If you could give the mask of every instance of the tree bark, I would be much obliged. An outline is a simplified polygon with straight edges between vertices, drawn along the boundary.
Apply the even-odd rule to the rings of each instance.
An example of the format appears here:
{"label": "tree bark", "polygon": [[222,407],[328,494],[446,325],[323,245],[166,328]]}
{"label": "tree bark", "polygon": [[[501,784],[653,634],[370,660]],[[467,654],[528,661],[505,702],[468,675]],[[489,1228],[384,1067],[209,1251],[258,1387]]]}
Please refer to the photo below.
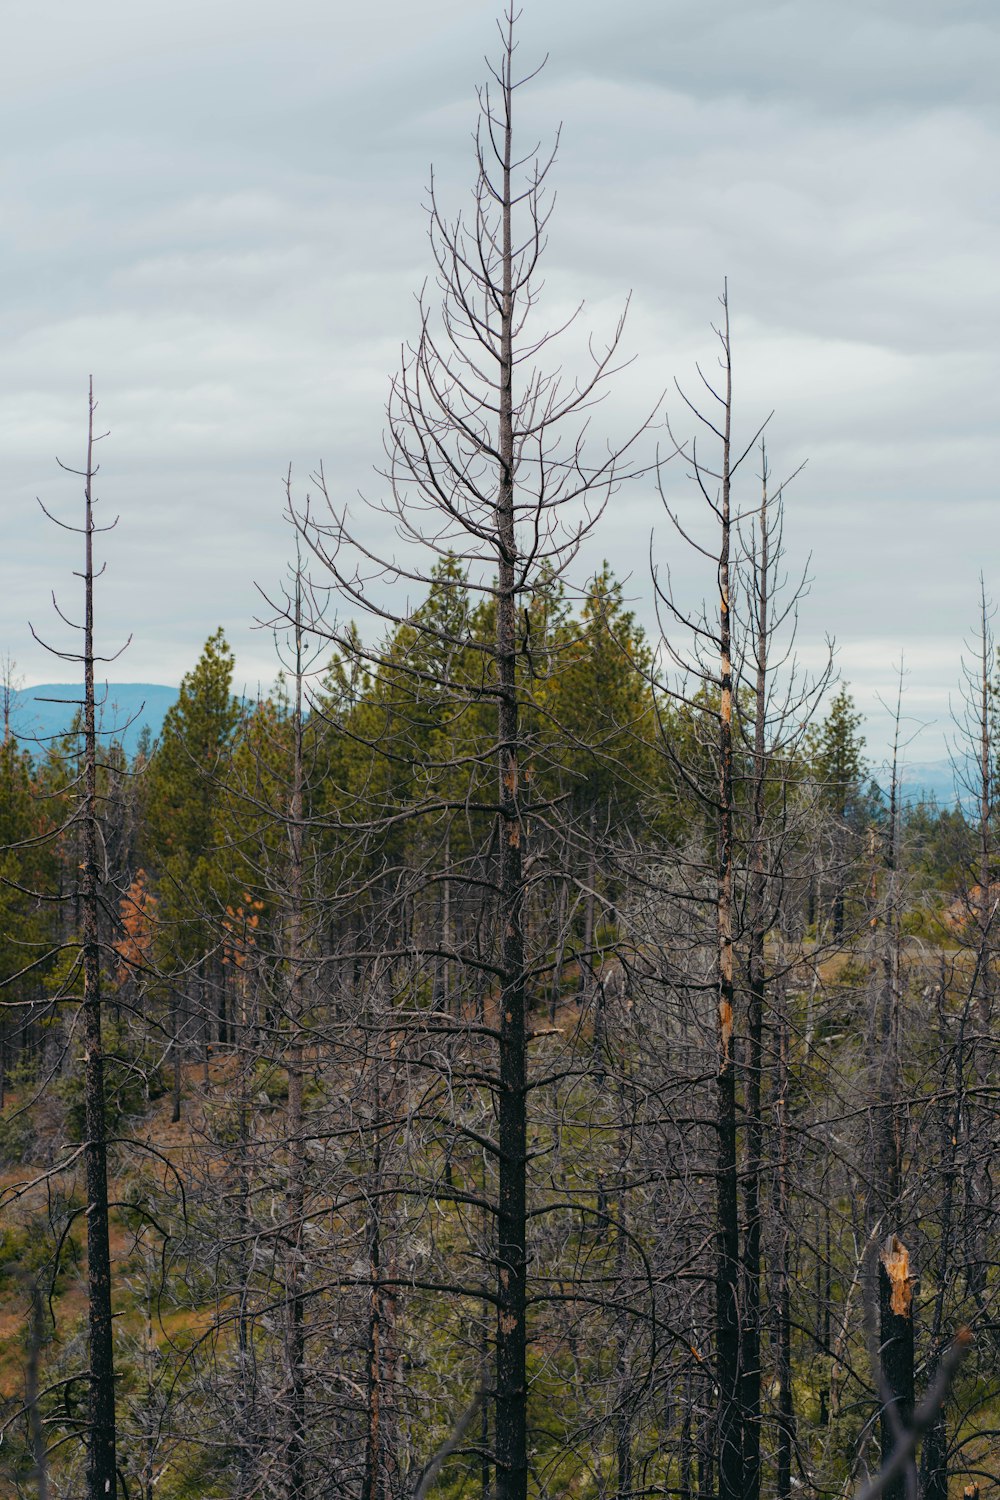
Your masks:
{"label": "tree bark", "polygon": [[499,825],[498,922],[500,935],[499,1096],[499,1183],[497,1227],[497,1303],[495,1423],[497,1500],[525,1500],[527,1487],[526,1290],[526,1132],[527,1078],[522,869],[522,825],[519,795],[520,724],[516,662],[517,593],[516,572],[518,557],[514,504],[513,361],[512,125],[512,96],[513,12],[509,13],[502,77],[504,120],[502,151],[502,269],[499,428],[500,471],[496,521],[499,548],[496,620],[496,656],[498,676]]}
{"label": "tree bark", "polygon": [[790,1247],[790,1204],[788,1174],[788,1028],[783,1015],[779,1021],[776,1114],[776,1149],[777,1161],[775,1190],[779,1244],[777,1256],[777,1353],[778,1415],[776,1492],[777,1500],[787,1500],[791,1493],[791,1467],[794,1438],[794,1403],[792,1379],[790,1290],[791,1278]]}
{"label": "tree bark", "polygon": [[87,1480],[88,1500],[113,1500],[117,1492],[115,1399],[103,1045],[102,1038],[99,914],[99,845],[94,650],[93,498],[92,494],[95,402],[90,380],[85,498],[84,743],[83,826],[84,852],[81,891],[84,995],[85,1095],[88,1297],[89,1349],[89,1446]]}
{"label": "tree bark", "polygon": [[306,1158],[304,1133],[302,1028],[305,1005],[305,944],[303,926],[304,879],[303,816],[304,770],[303,743],[303,655],[300,574],[296,574],[294,741],[291,793],[289,811],[288,952],[288,1005],[289,1043],[286,1066],[288,1089],[288,1155],[286,1271],[286,1377],[288,1388],[286,1444],[286,1492],[289,1500],[303,1500],[306,1495],[305,1341],[304,1256],[303,1252]]}
{"label": "tree bark", "polygon": [[763,1125],[761,1112],[765,989],[765,941],[768,928],[765,834],[767,770],[766,729],[768,678],[769,608],[769,549],[767,473],[765,456],[761,506],[759,516],[759,546],[751,563],[755,602],[754,641],[757,668],[755,688],[752,799],[750,838],[750,878],[747,923],[749,929],[745,1111],[746,1156],[744,1189],[745,1231],[742,1270],[742,1325],[740,1378],[744,1500],[758,1500],[760,1487],[761,1357],[761,1219],[760,1196],[763,1142]]}
{"label": "tree bark", "polygon": [[[878,1264],[880,1356],[882,1383],[879,1423],[882,1461],[883,1466],[893,1453],[898,1435],[911,1421],[914,1409],[914,1337],[911,1278],[908,1252],[897,1236],[891,1235],[884,1243]],[[885,1500],[906,1500],[907,1477],[905,1472],[892,1479],[884,1492]]]}
{"label": "tree bark", "polygon": [[730,542],[731,364],[727,297],[723,297],[725,318],[722,342],[725,377],[724,420],[720,505],[721,534],[719,560],[720,632],[719,795],[718,854],[716,895],[717,921],[717,1117],[716,1372],[718,1388],[717,1441],[719,1500],[743,1500],[743,1455],[740,1382],[739,1225],[735,1072],[733,1043],[734,991],[733,944],[733,755],[732,732],[733,694],[730,605]]}

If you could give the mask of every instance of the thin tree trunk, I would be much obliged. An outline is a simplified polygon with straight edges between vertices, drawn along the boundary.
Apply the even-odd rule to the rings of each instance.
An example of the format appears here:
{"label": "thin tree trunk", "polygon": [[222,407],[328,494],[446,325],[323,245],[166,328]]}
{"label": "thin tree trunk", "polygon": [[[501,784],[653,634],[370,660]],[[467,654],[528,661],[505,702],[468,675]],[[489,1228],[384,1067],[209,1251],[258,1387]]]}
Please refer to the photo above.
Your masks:
{"label": "thin tree trunk", "polygon": [[588,841],[586,887],[584,895],[584,932],[579,974],[579,989],[582,997],[591,988],[596,972],[596,956],[594,951],[595,931],[596,836],[597,807],[596,802],[592,800],[588,816]]}
{"label": "thin tree trunk", "polygon": [[[879,1430],[883,1465],[892,1454],[898,1434],[912,1416],[914,1401],[912,1286],[909,1269],[909,1254],[897,1231],[900,1211],[902,1143],[898,1102],[901,1010],[901,964],[898,879],[899,851],[898,759],[900,707],[897,702],[889,811],[889,828],[884,860],[886,876],[881,984],[878,999],[876,1044],[878,1053],[875,1122],[874,1180],[869,1195],[869,1234],[878,1220],[883,1228],[883,1242],[877,1265],[877,1294],[879,1345]],[[888,1500],[905,1500],[908,1479],[904,1472],[884,1492]]]}
{"label": "thin tree trunk", "polygon": [[[976,1011],[978,1023],[972,1053],[975,1102],[967,1113],[986,1119],[987,1112],[982,1103],[989,1080],[989,1043],[992,1021],[993,981],[991,955],[991,930],[993,923],[992,867],[993,753],[991,717],[995,695],[991,679],[995,655],[991,638],[986,597],[981,578],[981,641],[978,716],[979,837],[978,870],[979,897],[975,907],[978,938]],[[986,1313],[985,1301],[988,1258],[987,1223],[992,1197],[991,1151],[980,1148],[969,1170],[969,1196],[973,1210],[966,1256],[969,1290],[981,1313]],[[970,1119],[969,1139],[977,1139],[980,1133]]]}
{"label": "thin tree trunk", "polygon": [[29,1328],[26,1380],[25,1405],[27,1409],[34,1469],[33,1476],[37,1500],[48,1500],[47,1452],[44,1429],[39,1406],[40,1380],[40,1358],[44,1326],[44,1306],[41,1288],[36,1280],[31,1288],[31,1316]]}
{"label": "thin tree trunk", "polygon": [[732,734],[733,692],[730,607],[730,477],[732,380],[727,296],[723,294],[724,328],[722,343],[725,374],[724,420],[720,506],[721,534],[719,558],[720,630],[719,804],[717,888],[717,1124],[716,1369],[718,1389],[717,1441],[719,1500],[743,1500],[743,1458],[740,1379],[739,1224],[736,1126],[736,1086],[733,1043],[734,987],[733,952],[733,758]]}
{"label": "thin tree trunk", "polygon": [[[369,1197],[366,1232],[370,1279],[366,1381],[367,1387],[367,1420],[364,1469],[361,1490],[361,1500],[381,1500],[383,1468],[383,1441],[382,1424],[383,1390],[381,1251],[381,1140],[376,1123],[372,1165],[372,1191]],[[378,1118],[379,1092],[376,1084],[376,1122]]]}
{"label": "thin tree trunk", "polygon": [[698,1494],[699,1500],[713,1500],[715,1467],[714,1461],[717,1433],[717,1420],[711,1408],[711,1390],[706,1387],[705,1402],[706,1407],[705,1414],[699,1422],[697,1459]]}
{"label": "thin tree trunk", "polygon": [[[964,1016],[954,1047],[954,1081],[953,1098],[943,1100],[940,1111],[941,1167],[944,1178],[941,1202],[940,1235],[937,1250],[937,1285],[929,1340],[932,1353],[928,1365],[928,1385],[933,1382],[943,1350],[945,1302],[952,1251],[955,1187],[964,1095],[965,1047]],[[922,1446],[920,1478],[922,1500],[948,1500],[948,1443],[945,1405],[943,1401]],[[946,961],[942,954],[940,981],[936,987],[939,1052],[943,1074],[947,1075],[947,1061],[950,1045],[945,1006]]]}
{"label": "thin tree trunk", "polygon": [[769,627],[769,535],[766,455],[763,451],[763,484],[759,523],[759,547],[751,566],[756,597],[754,631],[757,668],[754,719],[754,755],[750,841],[750,879],[747,921],[749,931],[747,1044],[745,1098],[745,1235],[742,1268],[742,1327],[740,1381],[743,1460],[743,1491],[745,1500],[758,1500],[760,1489],[761,1356],[761,1224],[760,1193],[763,1140],[761,1100],[763,1022],[765,998],[765,941],[767,929],[767,864],[765,855],[767,682]]}
{"label": "thin tree trunk", "polygon": [[88,1500],[113,1500],[117,1492],[114,1370],[103,1047],[102,1042],[99,917],[99,845],[94,668],[93,476],[94,414],[93,380],[90,384],[85,500],[84,742],[84,777],[83,806],[84,852],[82,885],[85,1071],[85,1162],[87,1205],[88,1308],[90,1366]]}
{"label": "thin tree trunk", "polygon": [[[448,956],[454,949],[454,930],[452,914],[452,900],[451,881],[446,875],[442,883],[441,946],[445,955],[440,964],[440,975],[441,991],[439,1004],[444,1011],[450,1014],[452,1002],[452,970],[451,961]],[[451,867],[451,832],[449,828],[445,841],[443,856],[444,869],[448,871]]]}
{"label": "thin tree trunk", "polygon": [[679,1479],[678,1492],[679,1500],[692,1500],[691,1481],[691,1469],[693,1448],[692,1437],[692,1415],[693,1393],[692,1383],[689,1370],[685,1374],[681,1410],[681,1421],[679,1455]]}
{"label": "thin tree trunk", "polygon": [[[557,946],[551,979],[549,1011],[549,1020],[555,1023],[561,994],[562,978],[566,939],[567,901],[567,885],[564,879],[560,881],[557,908]],[[561,869],[566,869],[565,846]]]}
{"label": "thin tree trunk", "polygon": [[776,1180],[775,1184],[777,1231],[779,1238],[777,1257],[777,1351],[778,1413],[776,1493],[777,1500],[787,1500],[791,1493],[791,1465],[794,1436],[794,1414],[791,1355],[790,1266],[790,1209],[788,1171],[788,1038],[787,1024],[783,1014],[779,1020],[776,1113]]}
{"label": "thin tree trunk", "polygon": [[499,897],[497,914],[501,948],[499,1039],[499,1195],[497,1225],[497,1304],[495,1434],[497,1500],[525,1500],[527,1489],[526,1287],[527,1073],[525,967],[522,921],[522,825],[519,796],[520,727],[516,659],[518,549],[514,509],[513,363],[512,121],[513,15],[510,11],[502,69],[503,132],[502,151],[502,269],[499,434],[500,477],[496,521],[499,546],[496,639],[499,698]]}
{"label": "thin tree trunk", "polygon": [[[629,1500],[633,1490],[633,1413],[631,1355],[628,1317],[619,1313],[616,1395],[619,1406],[615,1421],[615,1450],[618,1500]],[[624,1087],[620,1077],[615,1091],[617,1106],[616,1130],[618,1157],[617,1167],[618,1191],[616,1196],[615,1269],[616,1294],[622,1302],[626,1302],[626,1202],[624,1188],[627,1168],[628,1140]]]}
{"label": "thin tree trunk", "polygon": [[286,1377],[288,1388],[286,1447],[286,1493],[289,1500],[303,1500],[306,1495],[305,1342],[305,1302],[303,1294],[304,1253],[303,1248],[306,1158],[304,1131],[302,1026],[305,1006],[305,945],[303,927],[304,876],[303,821],[304,761],[303,752],[303,651],[301,609],[301,572],[296,572],[294,743],[289,825],[288,920],[288,1021],[290,1033],[286,1067],[288,1086],[288,1145],[286,1311]]}
{"label": "thin tree trunk", "polygon": [[[882,1464],[886,1463],[895,1449],[897,1436],[911,1421],[914,1408],[914,1334],[912,1308],[912,1282],[909,1269],[909,1254],[897,1236],[892,1235],[885,1242],[878,1263],[880,1350],[883,1389],[879,1420]],[[884,1491],[885,1500],[906,1500],[908,1475],[904,1472],[891,1481]]]}
{"label": "thin tree trunk", "polygon": [[[492,1471],[490,1459],[490,1403],[484,1398],[490,1383],[490,1339],[489,1335],[490,1321],[493,1311],[490,1302],[484,1299],[481,1308],[479,1359],[480,1363],[480,1383],[484,1396],[480,1403],[479,1439],[480,1445],[480,1500],[492,1500]],[[482,1232],[485,1246],[489,1246],[494,1227],[488,1212],[484,1208]]]}
{"label": "thin tree trunk", "polygon": [[179,1008],[177,990],[171,985],[170,1013],[171,1041],[170,1047],[172,1066],[172,1099],[171,1122],[176,1124],[181,1118],[181,1053]]}

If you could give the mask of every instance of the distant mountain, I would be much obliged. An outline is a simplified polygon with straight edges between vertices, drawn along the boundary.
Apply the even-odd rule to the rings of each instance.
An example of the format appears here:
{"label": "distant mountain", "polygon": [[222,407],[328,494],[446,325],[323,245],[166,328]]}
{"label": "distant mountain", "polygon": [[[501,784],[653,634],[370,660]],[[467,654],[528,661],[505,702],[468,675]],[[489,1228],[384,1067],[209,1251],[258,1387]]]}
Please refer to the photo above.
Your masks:
{"label": "distant mountain", "polygon": [[[966,789],[956,789],[953,766],[948,760],[903,765],[900,787],[904,802],[911,803],[934,800],[941,809],[951,809],[959,802],[965,808],[970,800]],[[884,775],[879,777],[880,783],[885,781]]]}
{"label": "distant mountain", "polygon": [[[178,688],[165,685],[145,683],[114,683],[99,687],[99,697],[104,697],[101,715],[103,729],[122,742],[128,754],[134,754],[142,728],[147,725],[154,739],[159,735],[166,712],[178,698]],[[16,692],[11,711],[12,732],[35,754],[43,754],[50,738],[69,732],[82,690],[80,683],[36,685]],[[950,760],[942,760],[904,764],[901,782],[902,801],[909,804],[934,800],[941,809],[953,808],[959,800],[967,810],[972,799],[964,789],[959,797]],[[882,766],[874,776],[883,789],[888,787],[887,770]],[[75,700],[68,702],[52,702],[47,699]]]}
{"label": "distant mountain", "polygon": [[[142,728],[147,725],[154,739],[158,736],[166,713],[178,697],[178,688],[159,684],[135,683],[98,684],[98,696],[100,727],[122,743],[128,754],[134,754]],[[11,710],[11,728],[19,740],[36,755],[43,754],[51,738],[67,733],[71,727],[82,693],[82,684],[42,684],[22,689],[15,694]]]}

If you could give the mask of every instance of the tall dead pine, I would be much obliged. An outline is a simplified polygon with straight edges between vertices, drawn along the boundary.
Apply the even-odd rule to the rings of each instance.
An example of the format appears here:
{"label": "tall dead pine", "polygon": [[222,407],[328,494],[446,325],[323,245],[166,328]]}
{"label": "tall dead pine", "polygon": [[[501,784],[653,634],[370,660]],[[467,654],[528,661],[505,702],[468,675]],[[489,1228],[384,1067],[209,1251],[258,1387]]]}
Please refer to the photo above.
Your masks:
{"label": "tall dead pine", "polygon": [[[83,569],[75,575],[84,582],[84,619],[77,627],[83,635],[83,652],[60,651],[44,642],[31,627],[37,641],[59,658],[79,662],[83,668],[83,697],[78,700],[82,721],[82,774],[78,775],[76,820],[81,832],[80,880],[76,893],[80,918],[80,967],[83,985],[82,1000],[85,1139],[83,1145],[86,1190],[88,1343],[87,1500],[113,1500],[117,1493],[115,1373],[114,1369],[104,1064],[102,1021],[100,912],[102,872],[102,841],[98,785],[98,739],[95,688],[95,668],[96,656],[94,636],[94,534],[114,527],[96,527],[94,513],[95,446],[105,434],[95,434],[96,405],[92,376],[89,382],[86,461],[83,471],[60,463],[60,467],[84,480],[84,519],[80,528],[58,520],[57,524],[84,537]],[[56,605],[61,620],[71,623]]]}
{"label": "tall dead pine", "polygon": [[90,1372],[88,1500],[103,1500],[116,1494],[115,1396],[109,1231],[105,1091],[102,1029],[99,919],[100,910],[99,821],[97,794],[97,747],[94,670],[94,626],[93,501],[95,404],[92,379],[89,387],[87,458],[85,477],[84,764],[83,804],[84,850],[82,889],[84,994],[86,1172]]}
{"label": "tall dead pine", "polygon": [[[496,1500],[525,1500],[528,1488],[528,1225],[540,1212],[530,1204],[529,1119],[537,1093],[529,1066],[528,1008],[541,998],[536,933],[529,931],[526,900],[549,857],[543,835],[526,860],[526,797],[537,695],[531,631],[624,474],[624,455],[636,435],[592,461],[584,452],[585,412],[614,366],[621,322],[603,348],[590,348],[588,369],[572,384],[538,367],[539,354],[558,336],[537,327],[538,269],[549,212],[546,178],[553,159],[519,154],[514,141],[515,94],[535,73],[516,71],[515,10],[508,6],[500,22],[501,54],[480,97],[473,213],[448,222],[431,187],[430,236],[442,295],[439,314],[421,302],[421,331],[391,389],[387,440],[389,496],[375,507],[411,548],[405,576],[437,589],[439,600],[460,588],[480,600],[475,627],[452,611],[398,613],[398,605],[375,600],[375,584],[401,578],[399,560],[375,556],[347,513],[331,505],[329,519],[302,518],[303,536],[344,600],[405,632],[407,650],[368,658],[405,695],[436,703],[435,722],[488,726],[460,744],[446,729],[432,791],[401,808],[390,800],[372,811],[366,836],[410,825],[436,829],[446,864],[399,873],[400,890],[409,891],[406,953],[436,977],[434,1024],[446,1038],[447,1067],[468,1065],[478,1038],[469,1032],[463,989],[477,1011],[489,1062],[475,1061],[475,1083],[492,1116],[488,1131],[453,1120],[445,1129],[453,1141],[469,1140],[483,1153],[485,1225],[474,1254],[487,1273],[475,1281],[462,1269],[464,1294],[481,1306],[485,1290],[495,1311],[480,1349],[492,1358],[489,1411],[481,1413],[482,1471],[490,1467]],[[417,768],[419,785],[427,786],[426,746],[383,741],[377,732],[365,741],[375,758]],[[476,815],[466,826],[482,843],[473,863],[449,834],[463,805]],[[422,883],[442,917],[425,928],[412,921]],[[357,660],[358,643],[335,631],[332,637],[348,659]],[[483,914],[475,936],[461,911],[475,904]],[[449,1154],[442,1189],[457,1194]],[[420,1067],[437,1073],[442,1064],[421,1054]],[[561,737],[551,718],[545,734]]]}
{"label": "tall dead pine", "polygon": [[719,501],[720,541],[718,563],[719,595],[719,785],[716,900],[717,925],[717,1128],[716,1375],[719,1391],[718,1452],[720,1500],[741,1500],[743,1493],[743,1467],[740,1376],[741,1332],[739,1298],[739,1231],[736,1088],[733,1033],[735,991],[733,945],[734,784],[733,769],[733,689],[730,582],[731,548],[731,456],[732,374],[728,298],[724,292],[720,344],[724,380],[721,477]]}

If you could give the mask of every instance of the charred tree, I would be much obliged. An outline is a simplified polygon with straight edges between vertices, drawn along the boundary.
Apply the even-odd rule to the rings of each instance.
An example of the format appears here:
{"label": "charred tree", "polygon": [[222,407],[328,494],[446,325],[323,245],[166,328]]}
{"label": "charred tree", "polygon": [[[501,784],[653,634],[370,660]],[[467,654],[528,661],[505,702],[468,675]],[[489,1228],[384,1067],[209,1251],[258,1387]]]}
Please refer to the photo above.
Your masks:
{"label": "charred tree", "polygon": [[81,654],[46,648],[62,658],[83,664],[83,695],[80,704],[82,763],[76,782],[77,805],[74,819],[80,831],[80,879],[76,889],[82,983],[85,1190],[86,1194],[88,1357],[87,1500],[104,1500],[117,1494],[115,1376],[109,1223],[106,1099],[102,1023],[102,972],[101,891],[104,866],[98,779],[99,760],[95,668],[97,657],[94,632],[94,533],[114,528],[96,526],[94,483],[98,469],[95,446],[108,434],[95,432],[96,403],[92,377],[89,386],[85,469],[79,470],[60,463],[61,468],[83,479],[84,518],[82,528],[59,522],[65,529],[83,534],[84,544],[83,570],[77,574],[83,582],[84,602]]}
{"label": "charred tree", "polygon": [[736,1078],[733,1038],[735,994],[734,969],[734,830],[733,683],[731,619],[732,364],[727,293],[723,292],[723,323],[719,333],[723,376],[720,486],[718,508],[720,530],[718,560],[719,608],[718,620],[719,752],[716,906],[717,946],[717,1130],[716,1325],[716,1379],[718,1386],[718,1476],[720,1500],[741,1500],[743,1481],[743,1422],[741,1418],[741,1324],[739,1300],[739,1229]]}
{"label": "charred tree", "polygon": [[744,1176],[745,1227],[742,1266],[742,1308],[743,1320],[740,1389],[743,1455],[742,1462],[745,1500],[757,1500],[760,1488],[761,1361],[761,1187],[763,1144],[762,1094],[764,1015],[766,997],[765,942],[770,923],[767,908],[769,886],[766,841],[766,801],[768,786],[767,726],[769,686],[770,592],[771,575],[767,460],[762,446],[762,497],[756,528],[758,542],[752,553],[752,634],[755,663],[752,760],[750,773],[749,874],[747,910],[747,1023],[745,1077],[746,1158]]}
{"label": "charred tree", "polygon": [[[556,334],[535,329],[538,263],[545,246],[549,160],[520,155],[515,146],[515,96],[534,73],[515,76],[515,12],[508,8],[500,25],[501,56],[481,97],[473,210],[466,221],[446,222],[431,186],[430,235],[442,296],[440,316],[421,302],[421,330],[393,383],[389,404],[387,499],[373,506],[407,543],[406,557],[376,557],[345,511],[299,513],[298,524],[325,581],[309,583],[314,601],[333,584],[345,605],[379,621],[389,641],[373,648],[345,630],[313,626],[376,682],[380,708],[353,731],[375,769],[336,826],[372,854],[368,870],[358,876],[359,909],[382,907],[357,933],[357,966],[392,965],[401,1060],[408,1049],[436,1104],[442,1176],[431,1184],[410,1165],[408,1194],[461,1205],[473,1190],[480,1211],[470,1217],[461,1276],[435,1268],[454,1307],[456,1283],[475,1312],[489,1302],[491,1382],[480,1430],[492,1450],[475,1455],[498,1500],[525,1500],[528,1487],[529,1224],[532,1220],[529,1121],[536,1084],[531,1077],[529,1007],[551,996],[552,958],[567,937],[549,941],[553,920],[536,893],[565,884],[565,871],[552,870],[553,854],[565,841],[549,801],[532,796],[532,815],[542,833],[528,854],[527,788],[540,710],[536,675],[550,670],[541,637],[547,608],[560,597],[564,576],[624,473],[627,444],[588,459],[578,421],[613,368],[622,323],[577,382],[566,386],[535,363]],[[379,597],[376,585],[395,586],[400,578],[430,586],[428,606],[402,610],[398,594]],[[560,727],[549,714],[545,731],[559,744]]]}
{"label": "charred tree", "polygon": [[[879,1255],[878,1269],[881,1390],[882,1401],[879,1420],[882,1461],[884,1465],[891,1460],[898,1441],[906,1432],[912,1420],[914,1409],[914,1329],[909,1252],[895,1234],[886,1239]],[[907,1492],[907,1474],[903,1472],[892,1479],[884,1491],[887,1500],[905,1500]]]}
{"label": "charred tree", "polygon": [[286,1052],[288,1159],[285,1295],[285,1354],[287,1389],[286,1446],[286,1493],[289,1500],[305,1500],[307,1493],[306,1460],[308,1441],[305,1401],[306,1368],[305,1331],[305,1216],[307,1159],[303,1102],[304,1070],[303,1026],[305,1022],[307,961],[304,908],[306,887],[305,878],[304,819],[305,766],[303,709],[304,657],[300,579],[296,573],[294,602],[293,649],[294,654],[291,783],[288,809],[287,999],[288,1048]]}
{"label": "charred tree", "polygon": [[88,401],[87,459],[84,474],[85,526],[84,592],[84,769],[82,810],[84,838],[82,893],[82,947],[84,984],[85,1096],[88,1288],[90,1379],[88,1500],[115,1496],[117,1490],[115,1396],[104,1069],[101,999],[100,886],[100,834],[97,783],[98,758],[95,695],[93,512],[94,448],[94,419],[96,408],[91,380]]}

